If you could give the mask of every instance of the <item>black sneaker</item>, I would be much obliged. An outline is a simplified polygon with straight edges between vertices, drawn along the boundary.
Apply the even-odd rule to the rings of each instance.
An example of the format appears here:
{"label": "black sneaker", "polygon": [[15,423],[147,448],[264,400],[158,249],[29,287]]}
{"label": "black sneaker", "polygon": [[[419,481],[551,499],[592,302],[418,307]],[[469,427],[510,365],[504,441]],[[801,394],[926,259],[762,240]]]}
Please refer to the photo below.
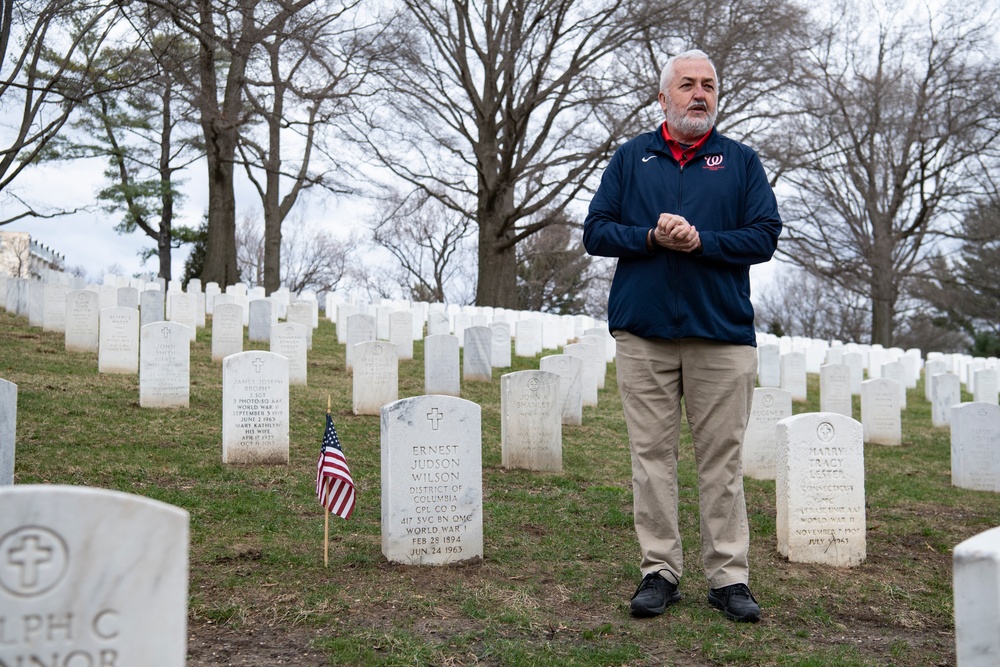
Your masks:
{"label": "black sneaker", "polygon": [[708,602],[713,606],[723,611],[726,617],[734,621],[756,623],[760,617],[760,607],[746,584],[741,583],[710,590],[708,594]]}
{"label": "black sneaker", "polygon": [[680,600],[681,596],[676,585],[655,572],[646,574],[631,599],[630,608],[632,616],[639,618],[652,617],[664,613],[668,606]]}

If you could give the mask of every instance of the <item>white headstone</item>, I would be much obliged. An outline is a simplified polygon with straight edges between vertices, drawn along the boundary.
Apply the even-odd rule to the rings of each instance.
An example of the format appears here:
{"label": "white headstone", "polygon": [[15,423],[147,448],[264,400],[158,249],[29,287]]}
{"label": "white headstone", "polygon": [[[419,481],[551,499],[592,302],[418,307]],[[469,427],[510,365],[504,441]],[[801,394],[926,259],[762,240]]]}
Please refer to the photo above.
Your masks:
{"label": "white headstone", "polygon": [[0,488],[0,596],[5,640],[0,643],[0,665],[16,666],[101,667],[109,666],[184,667],[187,653],[187,624],[189,517],[182,509],[139,496],[78,486],[28,485]]}
{"label": "white headstone", "polygon": [[463,329],[465,340],[463,355],[463,381],[481,381],[490,382],[492,378],[492,364],[491,360],[492,344],[492,332],[487,326],[470,326]]}
{"label": "white headstone", "polygon": [[273,307],[271,300],[264,298],[250,300],[249,305],[248,340],[251,342],[267,342],[271,340],[271,327],[274,320],[272,312]]}
{"label": "white headstone", "polygon": [[751,409],[743,442],[743,458],[744,474],[754,479],[773,480],[776,475],[776,426],[779,421],[792,416],[792,402],[791,395],[788,391],[775,387],[759,387],[754,389]]}
{"label": "white headstone", "polygon": [[65,333],[66,311],[66,301],[67,295],[70,290],[67,285],[56,283],[45,284],[43,296],[43,303],[42,326],[43,330],[60,333]]}
{"label": "white headstone", "polygon": [[395,345],[382,341],[367,341],[354,346],[353,394],[353,414],[379,415],[383,406],[398,400],[398,361]]}
{"label": "white headstone", "polygon": [[793,401],[803,402],[807,400],[807,379],[805,354],[800,352],[791,352],[781,355],[780,359],[781,379],[781,388],[790,392]]}
{"label": "white headstone", "polygon": [[502,465],[506,468],[519,468],[544,471],[562,471],[562,433],[561,426],[562,406],[559,399],[559,376],[552,372],[527,370],[505,374],[501,378],[501,416],[502,420],[501,441]]}
{"label": "white headstone", "polygon": [[0,486],[12,485],[15,459],[17,403],[17,385],[4,379],[0,379]]}
{"label": "white headstone", "polygon": [[598,389],[603,389],[605,386],[605,381],[607,370],[606,345],[602,336],[585,335],[578,338],[579,344],[591,344],[594,348],[593,360],[594,366],[594,371]]}
{"label": "white headstone", "polygon": [[214,306],[212,322],[212,362],[221,362],[226,356],[243,352],[243,326],[242,307],[234,303],[226,303]]}
{"label": "white headstone", "polygon": [[190,337],[187,327],[178,323],[165,321],[142,326],[140,330],[139,383],[140,407],[188,407],[190,392]]}
{"label": "white headstone", "polygon": [[409,311],[404,311],[400,310],[391,313],[389,317],[389,342],[395,345],[397,350],[398,359],[403,360],[413,360],[413,314]]}
{"label": "white headstone", "polygon": [[949,372],[951,366],[943,360],[939,359],[929,359],[924,368],[924,391],[926,400],[931,403],[932,397],[931,393],[932,387],[932,383],[931,378],[935,375],[941,373]]}
{"label": "white headstone", "polygon": [[861,391],[861,385],[864,380],[864,355],[860,352],[846,352],[843,357],[843,363],[849,367],[850,371],[850,375],[851,391],[852,395],[860,395]]}
{"label": "white headstone", "polygon": [[998,376],[1000,376],[997,369],[991,368],[984,368],[974,373],[973,380],[973,393],[975,402],[989,403],[994,405],[998,405]]}
{"label": "white headstone", "polygon": [[967,402],[955,405],[951,409],[950,423],[951,431],[951,458],[952,484],[957,487],[981,491],[1000,492],[1000,406],[985,403]]}
{"label": "white headstone", "polygon": [[904,364],[900,361],[891,362],[883,364],[882,368],[881,377],[893,380],[897,383],[900,395],[899,402],[900,410],[905,411],[907,406],[906,399],[906,370]]}
{"label": "white headstone", "polygon": [[100,307],[101,309],[113,307],[117,307],[118,289],[117,283],[105,283],[100,285],[98,290]]}
{"label": "white headstone", "polygon": [[581,393],[583,406],[598,406],[598,383],[596,370],[597,366],[593,360],[596,353],[594,346],[577,343],[563,347],[563,354],[581,358]]}
{"label": "white headstone", "polygon": [[103,373],[133,374],[138,373],[139,361],[139,310],[128,307],[115,307],[101,310],[100,316],[98,363],[98,372]]}
{"label": "white headstone", "polygon": [[495,321],[489,325],[491,332],[491,365],[495,368],[507,368],[511,366],[511,342],[510,327],[508,323]]}
{"label": "white headstone", "polygon": [[163,291],[147,289],[140,293],[140,326],[144,326],[155,322],[164,321],[165,305],[165,296]]}
{"label": "white headstone", "polygon": [[820,411],[842,414],[849,417],[853,417],[853,406],[851,388],[851,375],[850,368],[845,364],[827,364],[820,367]]}
{"label": "white headstone", "polygon": [[460,397],[460,360],[458,339],[450,334],[436,334],[427,336],[424,341],[425,394],[439,394]]}
{"label": "white headstone", "polygon": [[347,316],[346,331],[346,341],[345,358],[346,370],[352,371],[354,362],[353,357],[356,345],[363,342],[372,341],[376,340],[376,322],[374,317],[361,313]]}
{"label": "white headstone", "polygon": [[450,322],[450,318],[445,312],[439,311],[430,311],[428,315],[428,329],[427,327],[428,336],[434,335],[447,334],[451,334]]}
{"label": "white headstone", "polygon": [[866,525],[863,433],[862,424],[852,419],[835,413],[806,413],[782,420],[777,426],[776,493],[776,530],[778,551],[792,562],[814,563],[843,567],[857,566],[866,559]]}
{"label": "white headstone", "polygon": [[291,322],[273,324],[270,328],[269,351],[280,354],[288,359],[288,379],[290,385],[307,385],[307,325]]}
{"label": "white headstone", "polygon": [[758,384],[762,387],[781,387],[780,347],[775,344],[765,344],[758,347]]}
{"label": "white headstone", "polygon": [[222,293],[218,283],[214,282],[209,282],[204,286],[204,290],[206,307],[206,313],[209,315],[214,315],[215,297]]}
{"label": "white headstone", "polygon": [[542,352],[542,321],[537,318],[518,320],[515,325],[515,335],[514,354],[519,357],[533,357]]}
{"label": "white headstone", "polygon": [[223,398],[222,463],[227,464],[287,464],[289,460],[289,393],[288,360],[280,354],[260,351],[248,351],[226,357],[223,362]]}
{"label": "white headstone", "polygon": [[175,290],[168,293],[167,297],[168,305],[168,320],[174,322],[184,325],[187,329],[191,342],[196,342],[196,306],[197,304],[196,295]]}
{"label": "white headstone", "polygon": [[[868,380],[862,383],[861,404],[861,417],[864,441],[873,444],[897,446],[902,445],[901,422],[901,412],[899,403],[900,383],[887,377],[878,379]],[[890,364],[884,364],[883,370]]]}
{"label": "white headstone", "polygon": [[950,422],[951,407],[961,402],[961,385],[958,376],[951,373],[940,373],[931,376],[931,403],[932,425],[936,427],[947,426]]}
{"label": "white headstone", "polygon": [[135,309],[139,309],[139,290],[133,287],[125,286],[127,287],[119,287],[117,291],[117,298],[116,305],[119,307],[125,307]]}
{"label": "white headstone", "polygon": [[70,352],[97,352],[99,344],[99,298],[96,292],[88,290],[73,290],[67,293],[65,323],[65,351]]}
{"label": "white headstone", "polygon": [[559,388],[559,399],[562,405],[561,420],[563,425],[582,425],[582,370],[583,360],[578,357],[562,354],[545,356],[540,359],[539,370],[552,372],[560,377]]}
{"label": "white headstone", "polygon": [[[314,320],[316,317],[316,302],[300,300],[289,304],[286,310],[286,321],[292,323],[298,323],[306,326],[307,334],[307,349],[312,349],[312,337]],[[364,340],[374,340],[374,330],[372,338]],[[350,340],[347,345],[350,349]]]}
{"label": "white headstone", "polygon": [[960,543],[953,549],[953,581],[956,653],[958,667],[995,667],[1000,664],[1000,527],[995,527],[972,537]]}
{"label": "white headstone", "polygon": [[381,435],[382,551],[388,561],[416,565],[443,565],[481,559],[483,554],[481,408],[476,404],[459,398],[446,396],[419,396],[394,402],[381,409]]}

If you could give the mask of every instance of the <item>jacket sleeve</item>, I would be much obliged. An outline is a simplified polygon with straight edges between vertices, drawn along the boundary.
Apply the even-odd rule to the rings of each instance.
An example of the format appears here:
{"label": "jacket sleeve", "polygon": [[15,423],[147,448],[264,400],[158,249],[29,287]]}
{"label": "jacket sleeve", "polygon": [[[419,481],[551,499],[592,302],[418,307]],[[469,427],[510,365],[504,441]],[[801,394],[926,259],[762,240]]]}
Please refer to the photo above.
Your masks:
{"label": "jacket sleeve", "polygon": [[749,157],[747,161],[746,188],[744,203],[743,222],[737,230],[699,232],[702,245],[700,256],[705,259],[722,263],[746,266],[770,261],[775,251],[782,227],[775,196],[759,159],[755,152],[748,149]]}
{"label": "jacket sleeve", "polygon": [[619,148],[612,157],[603,175],[598,189],[590,205],[584,225],[583,243],[588,253],[595,256],[616,257],[627,257],[650,256],[646,243],[647,234],[655,221],[648,227],[635,226],[623,223],[621,214],[624,182],[623,175],[623,148]]}

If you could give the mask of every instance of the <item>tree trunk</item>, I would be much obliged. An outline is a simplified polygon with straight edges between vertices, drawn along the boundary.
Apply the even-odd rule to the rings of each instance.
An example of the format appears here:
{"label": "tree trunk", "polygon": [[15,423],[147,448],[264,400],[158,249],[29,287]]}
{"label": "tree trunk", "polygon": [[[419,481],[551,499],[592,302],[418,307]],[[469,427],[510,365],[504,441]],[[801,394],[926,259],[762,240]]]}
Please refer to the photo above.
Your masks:
{"label": "tree trunk", "polygon": [[503,235],[498,238],[499,222],[494,219],[479,220],[478,280],[476,294],[476,305],[518,309],[517,281],[517,266],[515,245],[506,241],[507,234],[499,233]]}
{"label": "tree trunk", "polygon": [[214,281],[223,288],[241,281],[236,259],[235,226],[235,198],[233,185],[235,144],[235,128],[220,128],[213,122],[213,129],[205,134],[209,138],[207,155],[208,169],[208,234],[205,261],[201,277],[203,284]]}

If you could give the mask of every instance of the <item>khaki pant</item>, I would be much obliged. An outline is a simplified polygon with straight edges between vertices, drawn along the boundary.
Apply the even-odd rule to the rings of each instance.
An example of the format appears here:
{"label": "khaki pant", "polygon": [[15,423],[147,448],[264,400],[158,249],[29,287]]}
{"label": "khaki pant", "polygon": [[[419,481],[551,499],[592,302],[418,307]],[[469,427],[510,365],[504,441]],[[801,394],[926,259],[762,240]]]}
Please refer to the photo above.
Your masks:
{"label": "khaki pant", "polygon": [[692,432],[698,475],[702,555],[704,572],[712,589],[736,583],[748,583],[748,559],[749,535],[743,486],[742,443],[750,411],[757,366],[756,348],[699,339],[645,339],[621,330],[613,332],[617,342],[617,376],[629,435],[633,474],[634,520],[642,555],[641,573],[658,572],[677,583],[683,573],[683,557],[678,518],[677,462],[681,424],[681,399],[683,395],[687,419]]}

